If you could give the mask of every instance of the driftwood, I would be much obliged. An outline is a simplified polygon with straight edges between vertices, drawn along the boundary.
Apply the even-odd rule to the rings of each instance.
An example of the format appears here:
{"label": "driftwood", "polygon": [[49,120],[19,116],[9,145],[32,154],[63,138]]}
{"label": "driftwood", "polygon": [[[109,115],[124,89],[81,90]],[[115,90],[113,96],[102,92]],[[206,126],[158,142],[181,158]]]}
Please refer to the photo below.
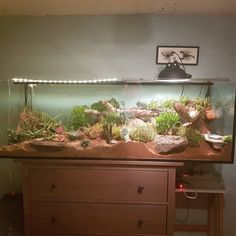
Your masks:
{"label": "driftwood", "polygon": [[193,107],[185,106],[179,103],[174,103],[174,108],[184,122],[183,126],[191,126],[197,129],[202,133],[205,134],[210,133],[209,129],[206,123],[201,117],[199,112]]}

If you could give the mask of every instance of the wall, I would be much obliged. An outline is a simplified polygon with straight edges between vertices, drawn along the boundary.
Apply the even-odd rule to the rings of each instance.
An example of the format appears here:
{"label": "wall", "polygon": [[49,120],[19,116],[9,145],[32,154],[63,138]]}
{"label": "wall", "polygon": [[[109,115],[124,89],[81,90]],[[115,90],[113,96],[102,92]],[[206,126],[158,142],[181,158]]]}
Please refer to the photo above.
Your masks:
{"label": "wall", "polygon": [[[6,80],[13,77],[24,77],[38,79],[81,79],[103,77],[132,78],[154,78],[161,68],[155,65],[156,45],[200,45],[200,58],[198,66],[188,66],[186,71],[196,77],[206,78],[217,77],[229,77],[236,81],[234,62],[236,36],[235,30],[236,26],[236,17],[182,16],[164,16],[144,15],[128,16],[92,16],[28,17],[0,17],[0,80]],[[234,201],[236,193],[235,181],[236,164],[232,165],[220,165],[216,167],[221,171],[226,183],[231,189],[230,193],[226,194],[225,223],[225,236],[236,235],[236,230],[234,226],[234,220],[232,216],[236,210],[236,205]],[[0,194],[9,189],[8,178],[11,169],[18,174],[18,168],[10,160],[0,160]],[[7,120],[1,120],[0,127],[8,127]],[[17,186],[18,190],[20,185],[16,183]]]}

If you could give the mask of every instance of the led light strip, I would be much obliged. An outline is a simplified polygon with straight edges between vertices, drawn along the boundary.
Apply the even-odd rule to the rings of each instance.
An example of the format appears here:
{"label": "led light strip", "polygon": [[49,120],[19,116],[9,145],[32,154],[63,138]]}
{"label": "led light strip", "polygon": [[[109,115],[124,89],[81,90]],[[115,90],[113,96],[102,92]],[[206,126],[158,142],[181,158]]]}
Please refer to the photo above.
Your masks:
{"label": "led light strip", "polygon": [[36,80],[28,79],[18,78],[14,78],[12,79],[13,83],[18,84],[92,84],[103,83],[122,82],[116,78],[97,79],[91,80]]}

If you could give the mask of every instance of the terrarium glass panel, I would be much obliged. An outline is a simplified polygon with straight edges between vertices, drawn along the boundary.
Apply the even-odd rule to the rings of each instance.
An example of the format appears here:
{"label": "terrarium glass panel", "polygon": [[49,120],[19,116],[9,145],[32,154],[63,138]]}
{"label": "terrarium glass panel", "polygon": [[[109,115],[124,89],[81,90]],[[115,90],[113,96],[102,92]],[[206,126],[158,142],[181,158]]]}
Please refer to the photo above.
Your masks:
{"label": "terrarium glass panel", "polygon": [[152,83],[143,82],[139,83],[126,83],[122,80],[118,83],[68,84],[51,84],[29,83],[15,84],[11,81],[2,81],[0,88],[1,123],[0,127],[1,157],[38,158],[61,158],[134,159],[146,159],[156,161],[196,160],[197,161],[232,162],[234,154],[235,120],[235,84],[229,82],[197,83]]}

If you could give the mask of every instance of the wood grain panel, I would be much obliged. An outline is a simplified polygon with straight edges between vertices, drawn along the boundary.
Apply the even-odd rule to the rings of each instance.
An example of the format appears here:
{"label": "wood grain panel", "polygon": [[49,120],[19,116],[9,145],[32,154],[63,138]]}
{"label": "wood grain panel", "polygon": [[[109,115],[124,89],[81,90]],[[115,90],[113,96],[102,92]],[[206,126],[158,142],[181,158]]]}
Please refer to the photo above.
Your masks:
{"label": "wood grain panel", "polygon": [[34,169],[30,169],[30,195],[32,200],[42,200],[44,199],[58,201],[64,201],[71,200],[69,201],[100,202],[143,202],[141,201],[150,202],[167,202],[168,175],[168,171],[142,170],[119,170],[97,169],[70,168],[72,169],[63,168],[53,169],[47,168]]}
{"label": "wood grain panel", "polygon": [[61,203],[33,202],[31,207],[32,211],[31,219],[32,225],[32,232],[35,233],[42,234],[46,233],[50,234],[72,234],[76,233],[87,234],[145,234],[162,235],[166,234],[166,220],[167,208],[166,206],[144,205],[132,205],[110,204],[97,204],[75,203]]}

